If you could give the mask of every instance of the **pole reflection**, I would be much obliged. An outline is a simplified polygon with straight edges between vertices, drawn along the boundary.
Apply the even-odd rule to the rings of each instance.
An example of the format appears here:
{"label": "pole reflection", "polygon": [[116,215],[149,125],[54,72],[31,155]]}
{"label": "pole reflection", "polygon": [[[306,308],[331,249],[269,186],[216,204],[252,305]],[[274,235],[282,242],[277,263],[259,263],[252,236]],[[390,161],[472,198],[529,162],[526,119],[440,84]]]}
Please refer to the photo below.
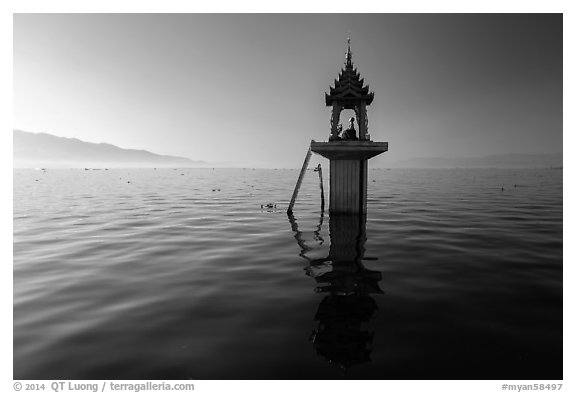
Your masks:
{"label": "pole reflection", "polygon": [[[299,255],[310,263],[305,268],[306,274],[315,279],[317,285],[314,292],[327,294],[320,303],[314,319],[318,324],[310,337],[316,353],[330,362],[346,369],[358,364],[369,362],[375,333],[365,326],[370,320],[377,309],[377,304],[371,295],[383,293],[379,286],[382,276],[381,272],[367,269],[361,261],[374,258],[365,258],[366,228],[366,215],[333,215],[329,217],[330,235],[330,250],[328,256],[323,258],[311,258],[307,255],[313,248],[307,245],[293,215],[289,215],[290,224],[301,250]],[[314,239],[319,242],[323,240],[320,233],[324,217],[322,212],[319,224],[314,232]]]}

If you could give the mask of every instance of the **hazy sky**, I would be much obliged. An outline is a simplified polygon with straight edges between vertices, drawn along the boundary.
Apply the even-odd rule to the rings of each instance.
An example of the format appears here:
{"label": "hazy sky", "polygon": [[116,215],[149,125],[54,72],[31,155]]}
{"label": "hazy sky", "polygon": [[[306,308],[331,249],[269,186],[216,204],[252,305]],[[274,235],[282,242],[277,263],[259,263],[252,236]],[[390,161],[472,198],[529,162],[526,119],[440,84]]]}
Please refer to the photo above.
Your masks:
{"label": "hazy sky", "polygon": [[347,35],[351,35],[353,61],[376,97],[368,108],[369,130],[373,140],[390,142],[389,151],[371,161],[371,165],[385,166],[389,162],[416,157],[462,157],[512,153],[560,153],[562,149],[562,14],[476,14],[464,15],[422,14],[257,14],[15,14],[14,19],[14,128],[69,137],[209,161],[249,166],[300,167],[310,139],[328,140],[330,109],[324,105],[324,95],[343,65]]}

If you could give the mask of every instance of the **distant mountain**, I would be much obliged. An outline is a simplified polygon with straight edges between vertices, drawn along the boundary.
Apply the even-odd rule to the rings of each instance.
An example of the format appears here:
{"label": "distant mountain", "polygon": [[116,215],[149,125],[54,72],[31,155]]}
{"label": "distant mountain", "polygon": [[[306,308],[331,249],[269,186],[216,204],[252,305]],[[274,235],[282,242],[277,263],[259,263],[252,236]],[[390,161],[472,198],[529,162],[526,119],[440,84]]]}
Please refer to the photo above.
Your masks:
{"label": "distant mountain", "polygon": [[13,130],[13,160],[15,168],[46,167],[170,167],[180,167],[201,166],[206,163],[202,161],[194,161],[187,158],[161,155],[156,154],[143,150],[125,149],[106,143],[94,143],[86,142],[73,138],[60,137],[44,133],[35,133]]}
{"label": "distant mountain", "polygon": [[538,168],[563,167],[563,154],[508,154],[506,155],[493,155],[480,157],[458,158],[417,158],[399,161],[390,164],[391,167],[418,168]]}

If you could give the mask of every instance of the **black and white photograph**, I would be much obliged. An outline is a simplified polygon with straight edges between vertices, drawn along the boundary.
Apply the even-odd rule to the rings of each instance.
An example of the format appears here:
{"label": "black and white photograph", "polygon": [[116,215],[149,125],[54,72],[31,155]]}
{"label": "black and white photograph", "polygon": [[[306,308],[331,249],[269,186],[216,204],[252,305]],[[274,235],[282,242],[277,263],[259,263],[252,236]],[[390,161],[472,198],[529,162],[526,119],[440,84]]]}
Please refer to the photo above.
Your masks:
{"label": "black and white photograph", "polygon": [[96,381],[331,381],[513,381],[514,387],[495,382],[490,392],[518,390],[539,380],[544,391],[561,390],[564,378],[563,191],[563,70],[563,13],[330,13],[327,6],[323,13],[13,13],[13,122],[12,133],[13,380]]}

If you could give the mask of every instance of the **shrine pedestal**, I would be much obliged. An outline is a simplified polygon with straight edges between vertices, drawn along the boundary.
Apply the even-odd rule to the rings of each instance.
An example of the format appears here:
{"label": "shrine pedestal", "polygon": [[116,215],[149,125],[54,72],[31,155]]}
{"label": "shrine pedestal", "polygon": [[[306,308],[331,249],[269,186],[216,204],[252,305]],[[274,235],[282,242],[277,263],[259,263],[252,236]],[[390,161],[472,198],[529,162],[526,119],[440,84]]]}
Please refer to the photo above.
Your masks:
{"label": "shrine pedestal", "polygon": [[356,141],[313,142],[311,144],[311,151],[320,155],[330,160],[330,186],[329,209],[330,213],[355,214],[366,214],[367,208],[367,181],[368,159],[380,154],[388,150],[388,142]]}

